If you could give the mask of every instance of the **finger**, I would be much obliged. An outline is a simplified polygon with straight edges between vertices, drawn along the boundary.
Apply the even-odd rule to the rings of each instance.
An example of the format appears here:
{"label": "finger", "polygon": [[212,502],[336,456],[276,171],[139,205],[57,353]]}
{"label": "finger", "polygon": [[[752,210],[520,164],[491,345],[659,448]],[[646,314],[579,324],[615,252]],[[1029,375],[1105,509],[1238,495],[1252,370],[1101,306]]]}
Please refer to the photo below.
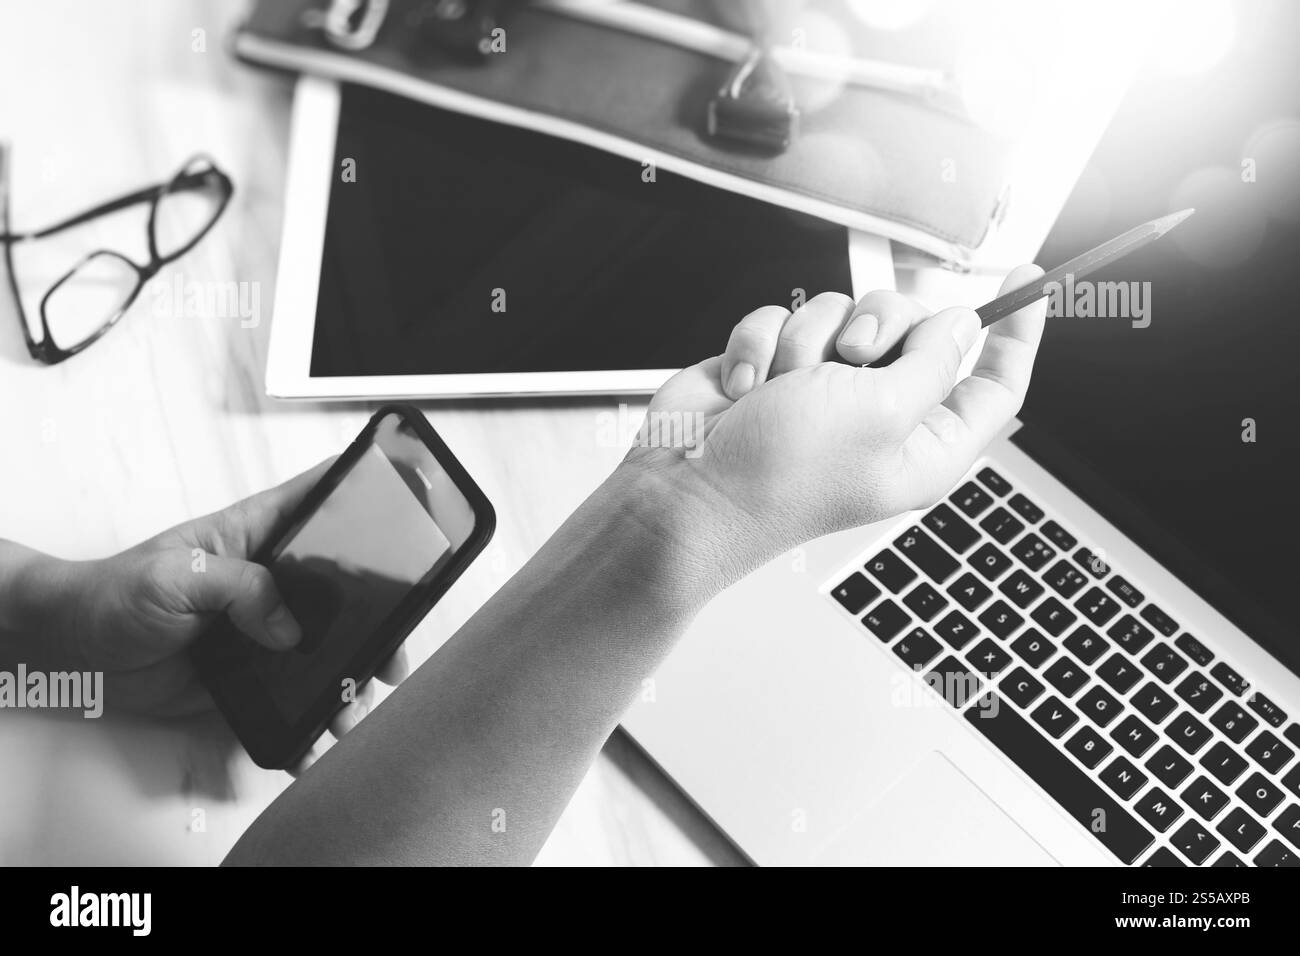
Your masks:
{"label": "finger", "polygon": [[353,729],[366,715],[373,704],[374,696],[374,689],[371,682],[367,681],[358,691],[356,699],[348,703],[331,719],[329,727],[330,731],[336,738],[340,738]]}
{"label": "finger", "polygon": [[[947,492],[1019,410],[1028,387],[1034,359],[1045,323],[1046,301],[1034,303],[992,326],[971,375],[957,384],[943,404],[931,411],[907,441],[908,459],[916,463],[916,507],[921,507]],[[1002,285],[1003,294],[1041,277],[1043,271],[1035,266],[1023,266],[1012,272]]]}
{"label": "finger", "polygon": [[[339,456],[332,456],[306,471],[281,484],[244,499],[220,514],[233,517],[237,526],[233,534],[242,537],[240,554],[247,556],[255,554],[287,520],[293,511],[319,482]],[[223,522],[223,534],[227,534],[231,521]]]}
{"label": "finger", "polygon": [[785,322],[780,331],[769,377],[773,377],[795,369],[827,361],[834,356],[836,338],[854,306],[853,299],[841,293],[825,292],[811,298],[796,310]]}
{"label": "finger", "polygon": [[272,650],[284,650],[295,646],[301,638],[301,630],[298,623],[283,601],[270,571],[261,565],[247,561],[215,555],[207,555],[199,571],[187,559],[183,568],[176,568],[174,575],[175,584],[194,612],[225,612],[239,630],[256,642]]}
{"label": "finger", "polygon": [[319,739],[312,744],[308,752],[294,765],[286,769],[289,774],[296,778],[300,776],[324,755],[324,747]]}
{"label": "finger", "polygon": [[856,365],[866,365],[879,359],[914,327],[932,314],[930,310],[909,297],[890,290],[877,290],[867,294],[858,302],[837,341],[836,350],[843,361]]}
{"label": "finger", "polygon": [[[1033,367],[1046,322],[1047,299],[1042,299],[1025,307],[992,325],[971,375],[955,386],[943,405],[964,425],[973,448],[972,457],[991,440],[1021,408],[1030,382]],[[1026,285],[1042,276],[1044,271],[1034,264],[1020,266],[1008,275],[999,294],[1004,294]]]}
{"label": "finger", "polygon": [[766,380],[774,357],[781,329],[790,314],[789,310],[778,306],[764,306],[744,317],[732,330],[723,359],[721,380],[726,394],[734,402]]}
{"label": "finger", "polygon": [[377,679],[384,683],[394,687],[401,683],[410,673],[409,659],[405,644],[398,647],[396,652],[380,665],[375,675]]}
{"label": "finger", "polygon": [[893,394],[902,424],[914,426],[947,398],[956,381],[963,357],[979,336],[981,327],[978,315],[972,309],[956,307],[943,310],[918,324],[905,339],[901,356],[886,368],[872,371],[878,376],[878,383]]}

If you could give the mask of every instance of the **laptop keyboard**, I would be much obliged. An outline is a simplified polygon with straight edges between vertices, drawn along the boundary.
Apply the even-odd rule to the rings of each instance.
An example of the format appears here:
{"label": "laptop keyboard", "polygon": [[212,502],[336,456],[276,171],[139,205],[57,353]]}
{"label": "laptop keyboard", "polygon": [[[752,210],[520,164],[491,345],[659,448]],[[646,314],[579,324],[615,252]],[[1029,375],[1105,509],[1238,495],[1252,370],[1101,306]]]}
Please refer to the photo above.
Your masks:
{"label": "laptop keyboard", "polygon": [[831,583],[828,594],[872,636],[948,701],[975,730],[1030,777],[1121,862],[1149,866],[1300,866],[1300,725],[1197,636],[1187,633],[1155,599],[1106,563],[1104,550],[1081,541],[999,473],[986,466],[885,547],[870,554],[860,568]]}

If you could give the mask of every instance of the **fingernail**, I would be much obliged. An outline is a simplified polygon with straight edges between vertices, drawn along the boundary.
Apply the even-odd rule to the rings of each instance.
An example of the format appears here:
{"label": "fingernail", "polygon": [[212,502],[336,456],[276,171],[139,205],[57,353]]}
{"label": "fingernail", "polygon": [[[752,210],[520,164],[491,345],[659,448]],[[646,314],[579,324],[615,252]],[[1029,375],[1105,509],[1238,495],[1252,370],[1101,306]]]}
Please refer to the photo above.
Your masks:
{"label": "fingernail", "polygon": [[982,327],[978,317],[974,312],[963,315],[953,326],[953,336],[959,348],[963,354],[968,351],[977,339]]}
{"label": "fingernail", "polygon": [[301,637],[301,632],[298,624],[285,605],[281,604],[265,618],[265,625],[268,633],[276,643],[285,648],[293,647],[298,643]]}
{"label": "fingernail", "polygon": [[846,348],[858,348],[870,346],[874,343],[879,330],[879,323],[877,317],[869,313],[863,313],[852,318],[841,334],[838,342],[839,346]]}
{"label": "fingernail", "polygon": [[754,385],[756,374],[755,366],[747,362],[740,362],[733,369],[729,377],[727,385],[727,393],[733,400],[737,400],[750,391]]}

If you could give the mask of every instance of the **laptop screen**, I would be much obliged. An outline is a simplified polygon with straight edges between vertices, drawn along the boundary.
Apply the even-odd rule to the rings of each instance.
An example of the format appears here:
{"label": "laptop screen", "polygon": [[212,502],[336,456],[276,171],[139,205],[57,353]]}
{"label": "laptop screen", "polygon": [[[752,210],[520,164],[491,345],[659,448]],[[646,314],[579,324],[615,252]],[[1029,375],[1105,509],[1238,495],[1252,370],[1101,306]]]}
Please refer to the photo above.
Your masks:
{"label": "laptop screen", "polygon": [[1300,318],[1294,305],[1300,269],[1300,65],[1288,40],[1300,32],[1300,4],[1269,4],[1265,16],[1239,16],[1232,48],[1214,68],[1192,76],[1147,75],[1140,77],[1089,164],[1037,261],[1052,266],[1135,224],[1192,205],[1198,212],[1166,237],[1092,279],[1124,283],[1123,292],[1095,290],[1091,318],[1081,289],[1061,300],[1065,315],[1051,318],[1016,444],[1068,479],[1070,486],[1291,669],[1300,674],[1300,638],[1296,629],[1297,549],[1300,545],[1296,479],[1300,470]]}

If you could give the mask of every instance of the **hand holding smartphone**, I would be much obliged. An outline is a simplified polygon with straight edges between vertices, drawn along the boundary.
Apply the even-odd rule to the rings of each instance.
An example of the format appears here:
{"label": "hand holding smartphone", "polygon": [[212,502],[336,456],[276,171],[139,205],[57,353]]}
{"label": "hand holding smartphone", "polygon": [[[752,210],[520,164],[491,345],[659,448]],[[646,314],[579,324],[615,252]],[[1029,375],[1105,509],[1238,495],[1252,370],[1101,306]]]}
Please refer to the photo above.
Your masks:
{"label": "hand holding smartphone", "polygon": [[198,672],[217,704],[256,763],[267,768],[286,768],[299,761],[347,701],[346,692],[367,682],[490,540],[496,523],[493,507],[419,411],[408,404],[383,406],[255,559],[270,569],[285,602],[302,627],[302,641],[291,650],[273,651],[254,643],[223,617],[197,642],[194,651]]}

